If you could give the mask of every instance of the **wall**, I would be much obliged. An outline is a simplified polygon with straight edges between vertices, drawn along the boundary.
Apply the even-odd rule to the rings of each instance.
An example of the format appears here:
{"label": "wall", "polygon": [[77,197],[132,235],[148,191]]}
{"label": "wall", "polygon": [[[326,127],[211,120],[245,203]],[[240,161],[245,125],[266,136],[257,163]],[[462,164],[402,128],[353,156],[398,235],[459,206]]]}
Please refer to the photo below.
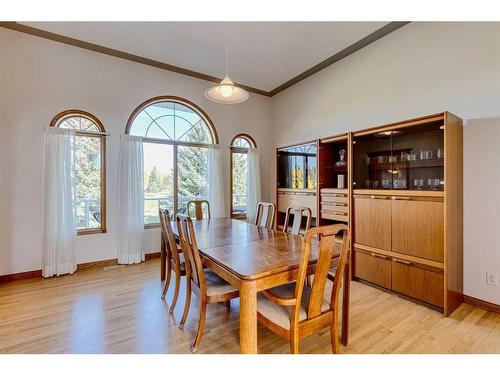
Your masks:
{"label": "wall", "polygon": [[500,207],[498,196],[500,189],[499,149],[500,145],[500,23],[412,23],[273,97],[273,121],[276,147],[321,137],[448,110],[464,119],[466,123],[464,130],[464,242],[464,291],[467,295],[500,304],[500,286],[494,287],[485,284],[485,271],[491,271],[500,276],[500,234],[498,228]]}
{"label": "wall", "polygon": [[[117,169],[119,137],[124,131],[127,120],[134,108],[146,99],[159,95],[177,95],[192,101],[204,109],[213,121],[219,134],[221,145],[227,150],[225,162],[229,169],[229,144],[234,135],[241,132],[248,133],[254,137],[263,154],[270,154],[273,146],[270,137],[271,99],[253,93],[248,101],[236,106],[227,106],[210,102],[204,98],[204,90],[212,84],[208,82],[161,70],[0,28],[0,167],[0,275],[41,269],[41,163],[43,132],[55,114],[67,109],[74,108],[86,110],[97,116],[111,134],[107,141],[107,215],[108,232],[104,234],[78,236],[77,255],[79,263],[116,258]],[[159,251],[159,229],[146,229],[145,247],[148,252]],[[270,178],[270,164],[262,161],[262,179],[267,182]],[[270,192],[267,184],[263,191],[263,199],[270,199]],[[226,177],[226,188],[229,195],[229,172]]]}

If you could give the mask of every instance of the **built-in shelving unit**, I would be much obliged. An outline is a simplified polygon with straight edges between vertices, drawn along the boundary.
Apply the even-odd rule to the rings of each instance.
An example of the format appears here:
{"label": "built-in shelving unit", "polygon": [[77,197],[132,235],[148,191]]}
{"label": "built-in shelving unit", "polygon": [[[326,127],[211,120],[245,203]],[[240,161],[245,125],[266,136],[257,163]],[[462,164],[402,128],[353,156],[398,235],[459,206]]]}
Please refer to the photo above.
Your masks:
{"label": "built-in shelving unit", "polygon": [[316,174],[316,184],[309,184],[306,189],[287,185],[285,175],[292,175],[285,159],[297,152],[294,147],[278,149],[277,154],[278,211],[284,213],[289,204],[311,207],[316,225],[346,223],[351,229],[352,260],[351,264],[353,277],[440,309],[448,316],[463,302],[463,257],[462,120],[448,112],[437,114],[320,139],[306,144],[316,154],[308,159],[308,168]]}

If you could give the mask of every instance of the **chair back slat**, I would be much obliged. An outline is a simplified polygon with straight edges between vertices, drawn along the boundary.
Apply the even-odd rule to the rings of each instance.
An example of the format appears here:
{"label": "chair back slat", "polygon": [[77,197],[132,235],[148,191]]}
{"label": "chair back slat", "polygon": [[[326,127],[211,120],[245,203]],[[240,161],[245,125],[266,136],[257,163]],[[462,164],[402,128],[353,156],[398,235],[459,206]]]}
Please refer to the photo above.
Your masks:
{"label": "chair back slat", "polygon": [[[338,259],[335,280],[333,284],[330,302],[330,310],[334,310],[338,308],[338,302],[342,279],[349,257],[350,248],[349,243],[349,228],[343,224],[332,225],[313,228],[307,231],[304,240],[304,248],[300,260],[297,280],[295,294],[297,301],[301,301],[306,278],[308,265],[311,252],[312,242],[314,238],[318,243],[317,263],[314,272],[314,276],[310,294],[307,315],[307,320],[312,319],[324,313],[322,309],[325,290],[328,273],[332,265],[333,257],[335,253],[335,243],[336,235],[342,232],[342,248]],[[298,311],[300,302],[293,309]],[[299,314],[295,314],[296,320]]]}
{"label": "chair back slat", "polygon": [[296,235],[300,235],[300,231],[302,224],[302,218],[306,216],[306,221],[305,232],[310,228],[312,214],[311,209],[307,207],[289,206],[286,211],[285,221],[283,227],[283,232],[286,233],[288,232],[289,223],[291,215],[293,215],[293,219],[291,231],[291,234]]}
{"label": "chair back slat", "polygon": [[163,209],[159,208],[159,215],[161,231],[164,240],[166,244],[167,255],[167,259],[171,259],[176,265],[180,266],[180,262],[179,253],[177,245],[173,231],[171,226],[170,215],[169,211],[167,209]]}
{"label": "chair back slat", "polygon": [[195,232],[191,217],[186,215],[178,214],[176,218],[177,222],[179,238],[184,255],[186,267],[186,277],[190,277],[193,282],[200,288],[202,294],[206,294],[206,289],[205,276],[201,259],[197,245]]}
{"label": "chair back slat", "polygon": [[273,203],[263,202],[259,202],[257,206],[257,210],[256,214],[255,225],[272,229],[274,224],[274,218],[276,207]]}
{"label": "chair back slat", "polygon": [[210,210],[210,206],[209,201],[205,200],[192,200],[194,201],[189,201],[187,204],[186,212],[188,216],[191,216],[191,206],[194,206],[195,213],[195,217],[198,221],[204,218],[203,209],[203,205],[205,204],[207,208],[207,215],[209,219],[211,217]]}

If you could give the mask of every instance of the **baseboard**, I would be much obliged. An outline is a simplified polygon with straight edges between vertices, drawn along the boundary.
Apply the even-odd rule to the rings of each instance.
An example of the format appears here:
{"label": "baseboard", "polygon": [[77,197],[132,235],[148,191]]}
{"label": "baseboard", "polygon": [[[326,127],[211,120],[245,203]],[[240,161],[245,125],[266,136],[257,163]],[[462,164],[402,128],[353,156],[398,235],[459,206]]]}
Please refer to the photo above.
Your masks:
{"label": "baseboard", "polygon": [[495,313],[499,313],[500,315],[500,305],[490,302],[478,299],[470,296],[464,295],[464,302],[471,305],[490,311]]}
{"label": "baseboard", "polygon": [[[12,274],[0,275],[0,283],[4,283],[14,281],[25,279],[34,278],[42,278],[42,270],[33,270],[35,271],[30,271]],[[98,261],[83,263],[77,265],[77,271],[113,266],[118,264],[118,258],[114,258],[112,259],[102,260]],[[145,258],[146,261],[154,259],[160,258],[162,252],[146,253]]]}
{"label": "baseboard", "polygon": [[34,278],[38,278],[42,277],[42,270],[34,270],[32,271],[28,271],[19,273],[3,275],[0,276],[0,283],[4,283],[9,282],[25,279]]}

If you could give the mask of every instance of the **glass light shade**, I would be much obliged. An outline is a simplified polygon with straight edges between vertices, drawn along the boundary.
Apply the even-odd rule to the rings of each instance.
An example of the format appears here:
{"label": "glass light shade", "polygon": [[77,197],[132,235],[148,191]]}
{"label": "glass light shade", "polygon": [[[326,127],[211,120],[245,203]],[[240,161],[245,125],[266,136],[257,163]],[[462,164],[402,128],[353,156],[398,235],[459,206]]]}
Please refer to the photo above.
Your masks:
{"label": "glass light shade", "polygon": [[211,87],[205,91],[205,95],[208,99],[218,103],[229,104],[236,104],[241,103],[245,101],[249,98],[249,93],[245,90],[241,88],[234,85],[234,84],[228,76],[226,76],[219,85]]}

